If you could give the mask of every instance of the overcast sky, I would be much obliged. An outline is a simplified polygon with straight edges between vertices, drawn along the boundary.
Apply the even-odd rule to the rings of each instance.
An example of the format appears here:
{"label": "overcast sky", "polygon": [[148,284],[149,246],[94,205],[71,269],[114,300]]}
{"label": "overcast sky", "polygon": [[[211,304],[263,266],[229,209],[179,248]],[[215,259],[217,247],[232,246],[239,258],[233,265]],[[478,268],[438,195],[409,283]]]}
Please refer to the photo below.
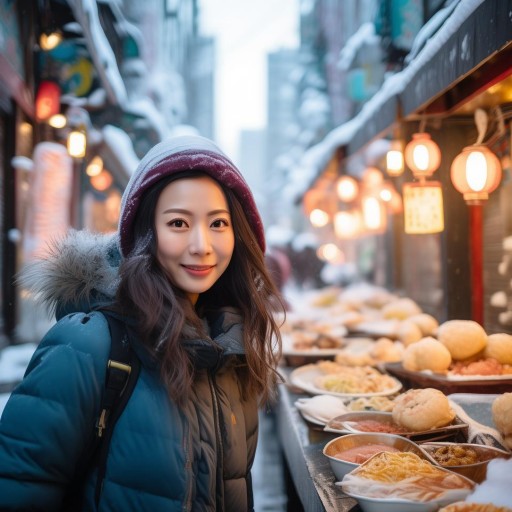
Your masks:
{"label": "overcast sky", "polygon": [[229,156],[237,161],[238,141],[238,132],[242,129],[262,128],[266,123],[266,54],[277,49],[294,47],[298,45],[299,33],[299,0],[207,0],[200,0],[201,16],[201,32],[217,37],[217,54],[215,110],[216,122],[216,140]]}

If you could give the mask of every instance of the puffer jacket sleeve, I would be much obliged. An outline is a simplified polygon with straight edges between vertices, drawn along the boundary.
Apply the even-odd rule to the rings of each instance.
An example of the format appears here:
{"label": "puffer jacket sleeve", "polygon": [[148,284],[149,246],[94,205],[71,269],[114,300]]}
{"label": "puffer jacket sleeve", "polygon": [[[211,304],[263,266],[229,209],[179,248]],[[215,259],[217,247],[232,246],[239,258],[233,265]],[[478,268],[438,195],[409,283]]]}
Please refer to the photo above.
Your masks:
{"label": "puffer jacket sleeve", "polygon": [[107,321],[101,313],[84,314],[78,313],[63,317],[44,337],[32,358],[23,380],[12,393],[6,405],[0,421],[0,511],[21,510],[55,511],[59,509],[66,490],[77,468],[87,460],[87,455],[94,438],[94,426],[99,408],[110,344],[110,339]]}

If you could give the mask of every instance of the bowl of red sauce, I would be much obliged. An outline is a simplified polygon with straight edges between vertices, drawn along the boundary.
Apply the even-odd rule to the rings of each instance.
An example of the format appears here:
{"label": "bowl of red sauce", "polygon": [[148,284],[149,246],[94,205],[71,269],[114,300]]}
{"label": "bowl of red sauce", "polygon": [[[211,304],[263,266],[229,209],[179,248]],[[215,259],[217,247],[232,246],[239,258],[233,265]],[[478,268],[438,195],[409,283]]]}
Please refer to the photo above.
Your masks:
{"label": "bowl of red sauce", "polygon": [[337,481],[341,481],[345,475],[363,463],[374,455],[383,451],[394,452],[411,452],[432,463],[433,461],[427,452],[414,442],[407,438],[399,435],[384,433],[360,433],[356,434],[349,434],[338,437],[328,442],[323,449],[323,454],[328,458],[331,468],[335,475]]}

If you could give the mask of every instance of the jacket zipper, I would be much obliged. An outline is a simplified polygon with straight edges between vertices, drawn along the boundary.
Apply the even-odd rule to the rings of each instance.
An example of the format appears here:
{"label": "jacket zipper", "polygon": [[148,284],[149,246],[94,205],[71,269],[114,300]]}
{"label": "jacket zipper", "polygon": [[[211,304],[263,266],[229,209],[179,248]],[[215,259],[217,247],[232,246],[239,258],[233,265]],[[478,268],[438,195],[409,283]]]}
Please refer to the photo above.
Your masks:
{"label": "jacket zipper", "polygon": [[185,499],[183,505],[183,510],[187,512],[192,510],[192,490],[193,484],[192,463],[191,458],[192,442],[189,423],[185,415],[182,411],[180,414],[185,418],[183,422],[185,431],[184,434],[184,445],[183,447],[185,455],[185,471],[187,476],[186,480],[187,484]]}
{"label": "jacket zipper", "polygon": [[[222,497],[224,493],[223,482],[224,477],[223,472],[224,464],[222,439],[220,431],[220,416],[219,409],[216,386],[215,385],[215,377],[211,370],[208,373],[211,392],[214,415],[214,424],[216,439],[217,465],[218,471],[217,475],[216,487],[222,489]],[[217,492],[216,494],[216,508],[217,512],[222,512],[224,509],[223,501],[220,500]]]}

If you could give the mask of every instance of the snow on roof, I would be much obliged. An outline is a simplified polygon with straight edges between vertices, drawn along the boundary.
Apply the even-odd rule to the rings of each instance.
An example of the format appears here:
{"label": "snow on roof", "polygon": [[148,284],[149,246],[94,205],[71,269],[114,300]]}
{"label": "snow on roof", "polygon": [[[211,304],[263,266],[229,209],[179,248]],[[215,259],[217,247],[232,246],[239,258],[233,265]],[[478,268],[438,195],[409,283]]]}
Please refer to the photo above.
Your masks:
{"label": "snow on roof", "polygon": [[[485,0],[465,0],[458,3],[453,12],[436,33],[432,35],[408,66],[398,73],[388,76],[377,93],[366,103],[355,117],[331,131],[321,142],[306,151],[300,163],[300,172],[292,173],[292,181],[287,188],[287,193],[297,200],[302,196],[316,178],[323,170],[334,154],[338,147],[347,145],[356,132],[364,126],[372,117],[379,107],[395,96],[399,95],[423,66],[434,57],[448,40],[460,27],[463,23]],[[424,39],[424,33],[420,36]]]}
{"label": "snow on roof", "polygon": [[351,66],[357,55],[358,50],[364,45],[381,39],[375,32],[375,27],[372,22],[368,22],[362,24],[356,32],[349,38],[340,52],[337,67],[342,70],[347,71]]}
{"label": "snow on roof", "polygon": [[126,101],[127,95],[124,83],[119,71],[114,53],[99,20],[97,5],[95,0],[69,0],[69,4],[72,9],[75,19],[79,22],[83,29],[88,49],[95,66],[102,80],[102,84],[106,90],[110,100],[115,104],[121,105]]}
{"label": "snow on roof", "polygon": [[107,125],[102,128],[102,131],[104,141],[115,154],[121,164],[126,171],[128,178],[132,175],[139,163],[139,159],[135,153],[130,137],[125,131],[112,125]]}

